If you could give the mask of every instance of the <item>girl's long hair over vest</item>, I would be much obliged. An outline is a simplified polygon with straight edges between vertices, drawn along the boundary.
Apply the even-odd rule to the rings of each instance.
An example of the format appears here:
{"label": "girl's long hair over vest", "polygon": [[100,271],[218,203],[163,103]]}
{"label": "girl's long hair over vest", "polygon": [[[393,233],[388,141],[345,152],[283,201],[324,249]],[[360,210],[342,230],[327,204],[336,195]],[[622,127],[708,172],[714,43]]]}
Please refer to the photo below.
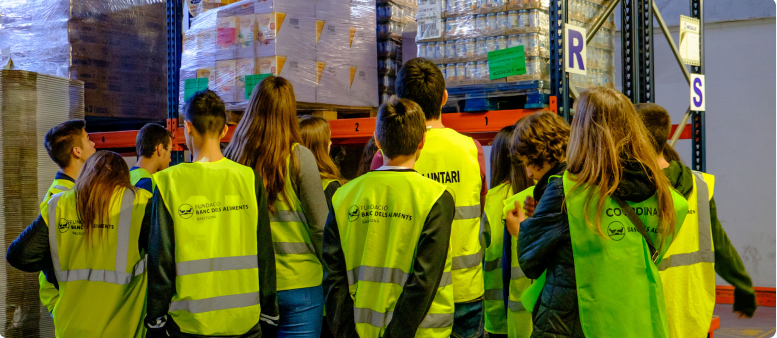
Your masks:
{"label": "girl's long hair over vest", "polygon": [[666,234],[674,233],[676,219],[669,181],[660,169],[656,160],[657,156],[647,130],[629,99],[617,90],[603,87],[593,88],[582,94],[576,101],[574,118],[567,153],[568,171],[576,175],[576,183],[571,190],[575,194],[577,188],[592,187],[591,193],[586,198],[584,210],[590,210],[591,204],[596,196],[596,222],[591,225],[587,211],[584,217],[586,224],[593,227],[601,236],[605,236],[601,226],[601,213],[608,196],[613,194],[623,179],[623,160],[638,161],[650,179],[656,186],[661,233]]}
{"label": "girl's long hair over vest", "polygon": [[300,135],[296,118],[296,100],[292,86],[289,81],[281,77],[271,76],[261,81],[254,90],[250,98],[245,112],[234,133],[233,140],[225,150],[225,156],[231,160],[255,169],[261,173],[268,199],[268,205],[271,213],[275,213],[274,203],[282,196],[287,202],[289,192],[285,191],[286,174],[290,171],[287,164],[287,157],[295,170],[299,167],[295,156],[290,156],[293,144],[302,142]]}
{"label": "girl's long hair over vest", "polygon": [[[119,154],[109,151],[98,151],[88,158],[83,166],[74,187],[76,198],[76,207],[77,215],[83,226],[85,241],[88,245],[91,241],[93,232],[96,224],[109,224],[111,216],[111,202],[114,196],[120,198],[122,194],[117,194],[117,189],[122,188],[137,191],[131,184],[128,165]],[[99,230],[98,242],[103,234],[108,233],[98,226]],[[120,203],[117,199],[113,203]]]}

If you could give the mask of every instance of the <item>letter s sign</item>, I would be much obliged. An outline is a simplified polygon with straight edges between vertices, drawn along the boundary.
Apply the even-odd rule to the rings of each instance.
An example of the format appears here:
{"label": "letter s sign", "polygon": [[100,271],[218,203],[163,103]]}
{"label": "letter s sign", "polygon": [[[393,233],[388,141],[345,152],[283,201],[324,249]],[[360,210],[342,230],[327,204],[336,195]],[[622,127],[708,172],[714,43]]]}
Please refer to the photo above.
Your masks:
{"label": "letter s sign", "polygon": [[706,98],[705,93],[705,76],[697,74],[691,74],[690,100],[691,111],[705,111],[706,104],[705,103]]}

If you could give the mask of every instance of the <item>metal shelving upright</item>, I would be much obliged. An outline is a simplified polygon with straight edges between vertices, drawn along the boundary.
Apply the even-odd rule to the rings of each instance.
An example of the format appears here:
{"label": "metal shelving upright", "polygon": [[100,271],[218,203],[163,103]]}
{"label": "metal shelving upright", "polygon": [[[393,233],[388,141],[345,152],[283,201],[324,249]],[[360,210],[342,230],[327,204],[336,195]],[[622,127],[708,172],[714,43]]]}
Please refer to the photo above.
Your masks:
{"label": "metal shelving upright", "polygon": [[[167,12],[167,49],[168,109],[167,128],[172,132],[175,138],[175,131],[178,127],[179,109],[179,73],[181,65],[183,27],[183,1],[177,0],[167,0],[166,4]],[[171,165],[184,162],[184,154],[182,147],[174,142],[173,149],[171,156]]]}
{"label": "metal shelving upright", "polygon": [[[611,0],[606,9],[587,33],[586,43],[590,42],[603,23],[619,2],[621,6],[621,20],[622,92],[635,103],[655,102],[653,19],[657,20],[687,80],[690,85],[690,74],[680,59],[678,50],[653,0]],[[551,0],[549,13],[550,17],[550,40],[551,60],[550,64],[551,84],[551,92],[558,104],[558,113],[570,123],[572,118],[570,110],[572,95],[577,96],[576,90],[570,87],[568,75],[564,70],[563,59],[565,55],[563,42],[564,26],[568,21],[568,0]],[[689,108],[674,134],[671,142],[672,146],[683,133],[689,116],[692,120],[692,169],[705,172],[705,130],[704,112],[691,112]],[[691,66],[691,73],[704,74],[704,33],[703,0],[690,0],[691,16],[700,20],[700,54],[701,66]]]}

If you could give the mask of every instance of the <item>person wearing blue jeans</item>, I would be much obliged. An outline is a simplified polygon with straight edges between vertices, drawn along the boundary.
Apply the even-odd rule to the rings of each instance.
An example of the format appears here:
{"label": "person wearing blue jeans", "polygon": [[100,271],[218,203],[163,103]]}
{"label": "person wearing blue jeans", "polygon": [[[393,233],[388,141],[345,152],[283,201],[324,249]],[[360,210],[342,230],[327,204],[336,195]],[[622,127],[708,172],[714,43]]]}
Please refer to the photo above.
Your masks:
{"label": "person wearing blue jeans", "polygon": [[277,292],[278,305],[280,310],[284,315],[280,317],[279,324],[277,329],[278,337],[319,337],[321,332],[323,313],[323,290],[321,286],[307,288],[295,289]]}

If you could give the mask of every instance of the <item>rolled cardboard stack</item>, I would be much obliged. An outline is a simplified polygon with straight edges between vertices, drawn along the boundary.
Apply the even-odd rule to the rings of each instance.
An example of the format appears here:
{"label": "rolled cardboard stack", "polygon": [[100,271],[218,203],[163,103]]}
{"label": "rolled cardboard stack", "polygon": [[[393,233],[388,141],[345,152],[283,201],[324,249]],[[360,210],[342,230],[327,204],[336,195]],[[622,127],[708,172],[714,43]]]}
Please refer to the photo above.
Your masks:
{"label": "rolled cardboard stack", "polygon": [[[25,71],[3,70],[0,74],[0,171],[0,229],[4,233],[0,240],[4,249],[39,215],[39,205],[59,169],[48,156],[43,144],[45,134],[52,127],[67,120],[84,117],[84,84],[80,81]],[[24,273],[6,264],[0,271],[0,318],[4,319],[0,332],[5,337],[50,337],[54,335],[53,322],[46,308],[41,305],[38,294],[39,286],[37,273]]]}

